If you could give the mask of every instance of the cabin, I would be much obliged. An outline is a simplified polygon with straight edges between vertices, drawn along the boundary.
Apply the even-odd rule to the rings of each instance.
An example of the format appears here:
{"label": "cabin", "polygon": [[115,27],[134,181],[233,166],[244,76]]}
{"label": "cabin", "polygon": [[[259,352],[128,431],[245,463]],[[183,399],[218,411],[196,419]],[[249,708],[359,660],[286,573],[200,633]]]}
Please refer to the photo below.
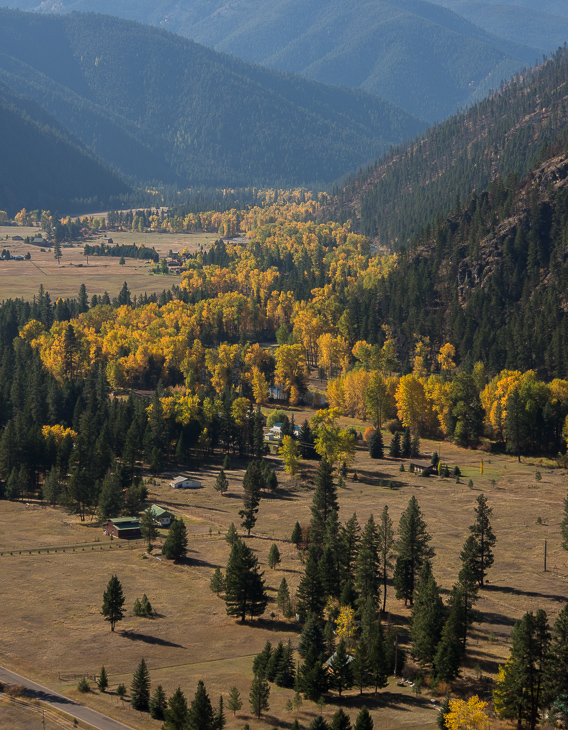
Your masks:
{"label": "cabin", "polygon": [[37,236],[32,239],[32,244],[35,245],[47,245],[49,242],[45,239],[40,235],[41,236]]}
{"label": "cabin", "polygon": [[[275,423],[269,430],[265,435],[264,440],[270,442],[278,442],[282,437],[282,429],[283,423]],[[300,427],[295,425],[294,432],[297,439],[299,437]]]}
{"label": "cabin", "polygon": [[114,243],[113,240],[113,238],[108,236],[105,236],[103,240],[105,244],[110,245]]}
{"label": "cabin", "polygon": [[423,476],[428,476],[431,474],[437,474],[438,472],[437,467],[430,462],[425,461],[409,460],[408,463],[408,470],[409,472]]}
{"label": "cabin", "polygon": [[155,523],[163,527],[168,527],[175,519],[175,515],[167,510],[157,505],[153,504],[147,509],[149,509],[154,519]]}
{"label": "cabin", "polygon": [[139,517],[128,517],[126,518],[112,518],[107,521],[104,528],[104,533],[109,536],[120,539],[130,539],[139,538],[142,536]]}
{"label": "cabin", "polygon": [[24,240],[22,236],[18,235],[14,236],[12,238],[13,241],[22,241]]}
{"label": "cabin", "polygon": [[190,477],[178,476],[170,482],[170,487],[177,489],[198,489],[202,487],[201,482]]}

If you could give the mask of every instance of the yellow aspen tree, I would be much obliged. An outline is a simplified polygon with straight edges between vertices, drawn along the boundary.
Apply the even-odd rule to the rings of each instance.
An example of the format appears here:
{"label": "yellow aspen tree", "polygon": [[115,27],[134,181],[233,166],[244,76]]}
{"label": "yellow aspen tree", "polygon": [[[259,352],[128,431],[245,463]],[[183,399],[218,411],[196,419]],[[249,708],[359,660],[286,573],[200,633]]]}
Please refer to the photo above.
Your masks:
{"label": "yellow aspen tree", "polygon": [[251,378],[251,383],[253,392],[253,396],[257,405],[264,405],[267,403],[269,395],[269,387],[265,375],[260,371],[258,367],[253,367]]}
{"label": "yellow aspen tree", "polygon": [[450,343],[445,343],[440,349],[438,357],[438,362],[442,371],[445,375],[449,375],[456,368],[455,359],[455,347]]}
{"label": "yellow aspen tree", "polygon": [[279,448],[278,455],[283,459],[285,472],[292,475],[296,474],[299,468],[300,458],[299,446],[296,440],[290,436],[287,435],[282,438],[282,446]]}
{"label": "yellow aspen tree", "polygon": [[337,619],[337,627],[336,632],[338,637],[344,639],[348,650],[352,639],[356,636],[357,626],[355,620],[355,610],[350,606],[342,606]]}
{"label": "yellow aspen tree", "polygon": [[484,702],[476,694],[467,701],[462,700],[449,700],[449,712],[444,716],[445,726],[450,730],[490,730],[491,725],[490,720],[485,710],[488,706],[488,703]]}
{"label": "yellow aspen tree", "polygon": [[427,412],[430,408],[423,384],[419,377],[413,373],[402,377],[401,376],[395,396],[398,411],[398,415],[404,426],[409,428],[413,435],[419,434],[421,426],[426,422]]}

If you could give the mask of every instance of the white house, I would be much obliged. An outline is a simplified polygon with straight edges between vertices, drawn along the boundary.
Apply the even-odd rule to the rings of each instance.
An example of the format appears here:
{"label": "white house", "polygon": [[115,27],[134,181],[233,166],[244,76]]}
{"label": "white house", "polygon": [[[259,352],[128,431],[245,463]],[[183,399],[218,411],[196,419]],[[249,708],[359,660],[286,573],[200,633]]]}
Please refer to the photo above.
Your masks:
{"label": "white house", "polygon": [[178,476],[171,481],[170,484],[171,487],[177,489],[197,489],[202,487],[201,482],[191,478],[182,476]]}

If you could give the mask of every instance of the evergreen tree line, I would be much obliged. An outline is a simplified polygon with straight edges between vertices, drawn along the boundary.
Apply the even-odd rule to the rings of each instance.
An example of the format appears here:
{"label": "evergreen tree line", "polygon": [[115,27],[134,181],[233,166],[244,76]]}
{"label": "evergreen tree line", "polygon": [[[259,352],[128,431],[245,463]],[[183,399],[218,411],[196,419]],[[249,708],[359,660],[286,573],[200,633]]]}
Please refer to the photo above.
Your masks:
{"label": "evergreen tree line", "polygon": [[84,244],[84,255],[118,257],[142,259],[148,259],[158,263],[160,258],[158,253],[154,249],[141,245],[131,244],[125,244],[121,245],[117,244],[113,246],[102,243],[98,245]]}

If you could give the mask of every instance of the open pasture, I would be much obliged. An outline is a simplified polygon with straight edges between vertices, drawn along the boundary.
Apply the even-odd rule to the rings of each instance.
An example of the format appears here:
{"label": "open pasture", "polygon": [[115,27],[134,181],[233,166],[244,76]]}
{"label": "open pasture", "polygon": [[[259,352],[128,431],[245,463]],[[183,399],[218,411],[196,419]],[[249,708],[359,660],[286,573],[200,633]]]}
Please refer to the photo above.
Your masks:
{"label": "open pasture", "polygon": [[[261,722],[250,716],[248,701],[253,655],[261,650],[266,640],[298,642],[299,628],[279,614],[274,599],[283,576],[294,593],[303,568],[289,537],[295,521],[309,522],[315,462],[304,462],[302,478],[294,480],[279,470],[280,490],[262,498],[256,529],[247,541],[259,556],[271,601],[263,619],[242,625],[226,616],[224,602],[209,590],[209,581],[216,567],[225,568],[230,549],[223,536],[232,521],[238,526],[244,464],[236,463],[228,470],[229,490],[224,497],[212,489],[220,466],[213,462],[192,473],[204,484],[200,490],[173,490],[168,483],[171,473],[149,485],[151,501],[172,509],[187,522],[190,549],[186,560],[176,565],[145,554],[143,548],[0,556],[2,617],[0,628],[0,663],[51,686],[136,728],[160,728],[159,723],[121,703],[113,692],[120,681],[129,686],[133,672],[142,657],[148,662],[153,688],[160,682],[169,695],[179,684],[190,701],[199,678],[204,680],[214,706],[222,692],[226,706],[229,687],[236,684],[245,703],[235,719],[227,710],[228,729],[238,730],[248,721],[253,730],[289,727],[296,714],[305,728],[319,709],[305,700],[298,713],[285,709],[294,692],[271,685],[270,708]],[[475,669],[493,675],[509,653],[511,628],[525,611],[544,608],[552,621],[568,600],[568,554],[561,549],[559,526],[567,484],[565,472],[517,462],[510,457],[460,449],[452,445],[422,441],[424,455],[436,450],[451,467],[457,464],[464,475],[456,485],[455,479],[423,478],[400,471],[400,462],[387,459],[373,462],[361,448],[339,497],[342,522],[356,512],[362,526],[372,512],[376,518],[387,503],[395,526],[410,497],[415,494],[423,511],[436,553],[433,570],[446,598],[459,569],[459,554],[473,519],[476,498],[483,490],[493,510],[492,525],[497,538],[495,563],[477,606],[482,615],[474,627],[464,672],[466,681],[474,682]],[[60,509],[31,509],[23,504],[0,502],[1,547],[22,548],[92,539],[109,540],[89,520],[83,525]],[[349,692],[343,705],[354,718],[362,703],[371,708],[376,727],[392,730],[435,727],[436,714],[426,693],[418,696],[392,682],[378,694]],[[127,614],[112,634],[100,614],[103,592],[111,575],[116,573],[124,586]],[[79,695],[69,674],[97,673],[104,663],[110,675],[110,694]],[[395,597],[391,586],[386,608],[404,643],[409,612]],[[146,592],[158,615],[152,619],[133,617],[132,604]],[[266,566],[271,543],[277,542],[283,560],[275,571]],[[322,713],[329,719],[337,708],[332,695]],[[544,540],[548,541],[548,571],[543,570]],[[537,468],[542,472],[541,481],[534,479]],[[484,459],[484,474],[480,474],[480,459]],[[356,468],[359,481],[351,479]],[[466,486],[471,476],[474,488]]]}
{"label": "open pasture", "polygon": [[[12,255],[24,255],[29,252],[32,259],[22,261],[0,260],[0,300],[18,297],[31,300],[41,285],[49,292],[53,301],[60,297],[75,298],[81,283],[85,284],[89,296],[103,294],[106,290],[112,298],[117,296],[124,282],[127,282],[132,295],[161,291],[181,282],[181,277],[177,275],[157,275],[152,273],[155,264],[144,259],[125,258],[125,265],[119,265],[120,257],[83,256],[84,244],[101,245],[106,234],[100,233],[78,243],[63,245],[60,266],[55,259],[52,249],[45,247],[44,251],[38,246],[12,240],[12,236],[37,236],[40,232],[39,228],[29,227],[0,226],[0,247],[9,249]],[[191,251],[199,250],[201,245],[207,250],[217,237],[214,233],[178,234],[119,232],[108,232],[114,243],[144,245],[157,251],[162,258],[170,251],[180,251],[186,248]]]}

